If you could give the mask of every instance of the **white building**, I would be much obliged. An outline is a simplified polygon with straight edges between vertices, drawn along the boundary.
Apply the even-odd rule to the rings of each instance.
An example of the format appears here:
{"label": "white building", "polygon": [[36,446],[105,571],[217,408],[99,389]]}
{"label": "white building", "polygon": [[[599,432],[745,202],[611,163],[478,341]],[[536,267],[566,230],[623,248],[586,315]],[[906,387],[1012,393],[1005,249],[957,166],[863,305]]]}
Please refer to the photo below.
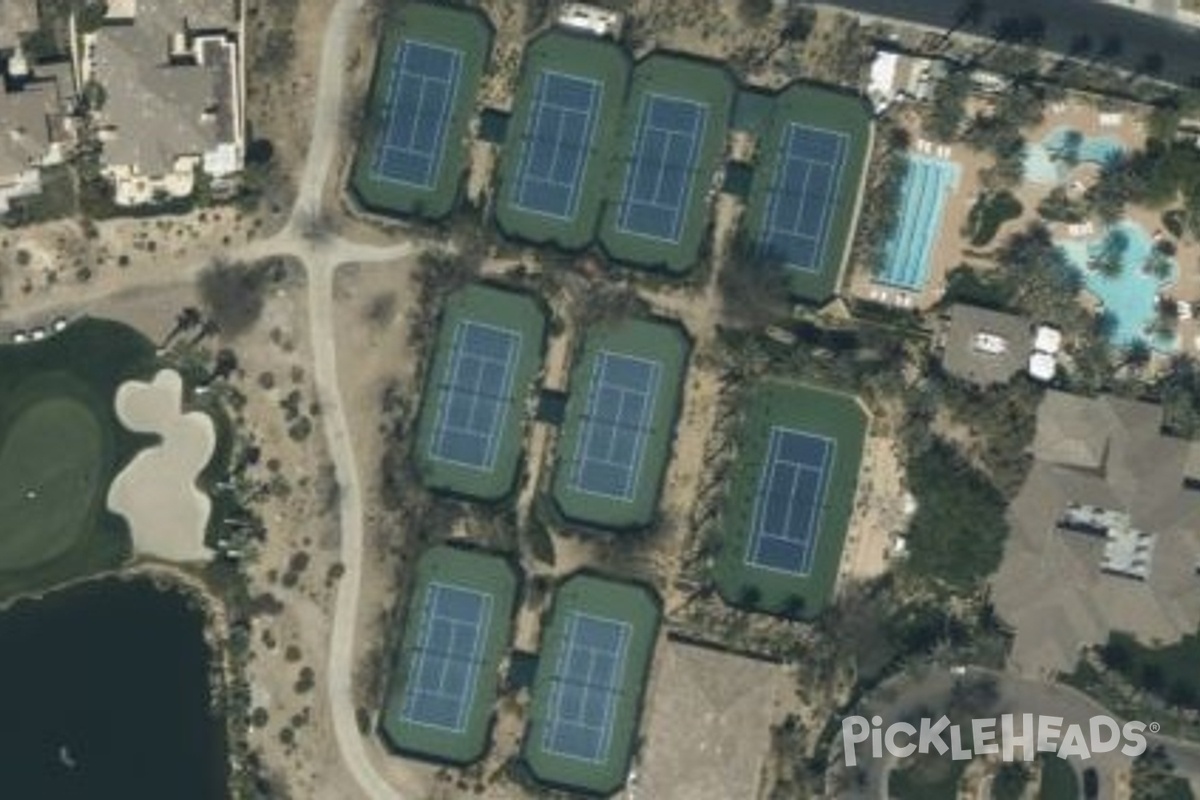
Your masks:
{"label": "white building", "polygon": [[103,172],[114,183],[116,203],[136,206],[168,197],[185,197],[192,193],[201,172],[218,185],[241,172],[244,161],[244,73],[236,5],[230,0],[115,0],[109,3],[105,26],[84,37],[80,67],[83,83],[94,82],[104,88],[104,103],[94,112],[100,125]]}

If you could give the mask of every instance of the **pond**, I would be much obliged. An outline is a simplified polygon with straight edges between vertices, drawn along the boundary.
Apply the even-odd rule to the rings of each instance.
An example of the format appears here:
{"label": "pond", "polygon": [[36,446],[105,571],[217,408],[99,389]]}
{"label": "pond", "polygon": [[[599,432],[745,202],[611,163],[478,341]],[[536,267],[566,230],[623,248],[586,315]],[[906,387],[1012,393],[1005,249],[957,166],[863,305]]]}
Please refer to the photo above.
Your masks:
{"label": "pond", "polygon": [[0,614],[0,751],[3,755],[1,796],[12,798],[158,800],[224,800],[228,797],[224,723],[210,713],[209,669],[210,653],[204,639],[204,615],[184,593],[158,589],[146,578],[130,580],[105,579],[19,603]]}

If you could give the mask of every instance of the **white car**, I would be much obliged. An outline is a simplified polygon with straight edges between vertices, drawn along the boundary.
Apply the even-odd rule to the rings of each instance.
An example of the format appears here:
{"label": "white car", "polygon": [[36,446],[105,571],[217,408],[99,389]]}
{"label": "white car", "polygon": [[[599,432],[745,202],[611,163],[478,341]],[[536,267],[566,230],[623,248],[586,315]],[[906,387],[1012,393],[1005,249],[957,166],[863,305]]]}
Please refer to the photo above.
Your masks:
{"label": "white car", "polygon": [[68,320],[64,317],[58,317],[53,321],[52,326],[53,331],[57,333],[63,331],[68,325]]}
{"label": "white car", "polygon": [[47,332],[45,328],[41,327],[38,327],[31,330],[30,336],[33,341],[40,341],[46,338]]}
{"label": "white car", "polygon": [[27,333],[22,330],[16,330],[12,335],[12,342],[19,344],[27,342],[29,338]]}

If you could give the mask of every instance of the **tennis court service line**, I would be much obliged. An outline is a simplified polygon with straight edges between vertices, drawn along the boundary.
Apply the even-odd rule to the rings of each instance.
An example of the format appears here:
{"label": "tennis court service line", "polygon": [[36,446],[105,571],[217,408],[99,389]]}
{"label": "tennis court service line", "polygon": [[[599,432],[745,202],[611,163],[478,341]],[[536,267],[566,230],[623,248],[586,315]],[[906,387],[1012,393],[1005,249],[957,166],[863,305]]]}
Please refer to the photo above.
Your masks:
{"label": "tennis court service line", "polygon": [[490,471],[494,468],[504,424],[510,409],[515,375],[522,339],[519,331],[470,320],[458,322],[454,331],[451,352],[437,396],[437,414],[429,444],[429,458],[481,471]]}
{"label": "tennis court service line", "polygon": [[769,440],[751,516],[751,529],[744,561],[749,566],[795,575],[808,575],[820,533],[820,522],[836,454],[836,440],[805,431],[775,425],[770,430]]}
{"label": "tennis court service line", "polygon": [[419,40],[408,40],[401,47],[395,58],[389,81],[386,126],[378,145],[373,171],[376,179],[423,189],[434,188],[445,152],[449,117],[456,101],[463,61],[463,51]]}
{"label": "tennis court service line", "polygon": [[402,718],[412,724],[451,733],[464,733],[479,681],[485,640],[491,622],[494,600],[492,594],[451,584],[431,582],[426,591],[417,643],[407,679]]}

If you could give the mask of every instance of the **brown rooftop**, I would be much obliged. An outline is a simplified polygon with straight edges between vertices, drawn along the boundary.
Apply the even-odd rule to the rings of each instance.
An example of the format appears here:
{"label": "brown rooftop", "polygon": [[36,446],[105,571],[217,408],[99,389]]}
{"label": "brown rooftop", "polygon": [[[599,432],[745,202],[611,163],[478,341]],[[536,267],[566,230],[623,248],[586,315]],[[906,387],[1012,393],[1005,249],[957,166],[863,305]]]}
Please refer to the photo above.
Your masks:
{"label": "brown rooftop", "polygon": [[951,375],[981,386],[1006,382],[1025,368],[1032,348],[1033,334],[1033,323],[1027,318],[957,303],[949,309],[942,335],[942,363],[945,370]]}

